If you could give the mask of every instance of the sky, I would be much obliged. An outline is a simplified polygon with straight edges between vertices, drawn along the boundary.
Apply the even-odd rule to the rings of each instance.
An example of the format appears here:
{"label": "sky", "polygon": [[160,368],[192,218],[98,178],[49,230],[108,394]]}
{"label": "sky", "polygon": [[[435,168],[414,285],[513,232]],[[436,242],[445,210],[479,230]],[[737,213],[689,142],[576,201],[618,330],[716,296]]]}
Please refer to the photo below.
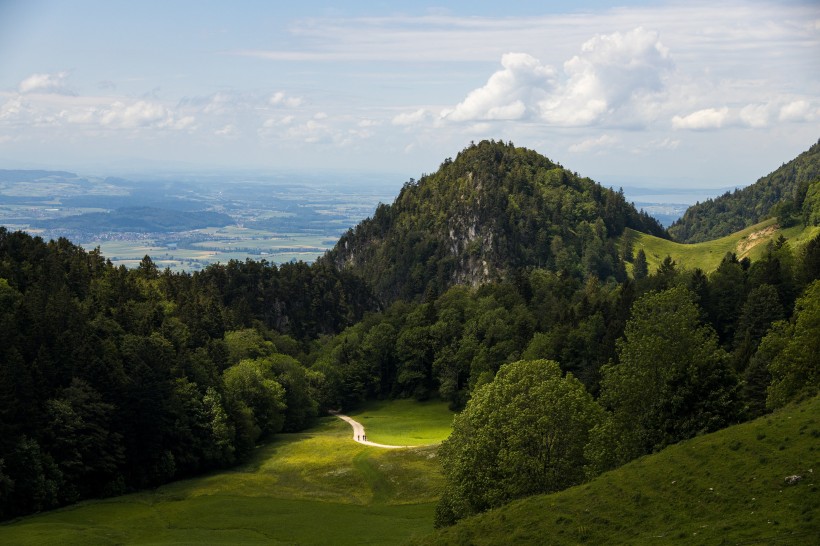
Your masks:
{"label": "sky", "polygon": [[430,172],[474,141],[494,139],[532,148],[570,169],[602,183],[658,189],[747,186],[810,147],[820,136],[820,1],[642,1],[494,2],[241,1],[0,0],[0,168],[45,168],[109,174],[148,171],[311,171],[382,172],[403,180]]}

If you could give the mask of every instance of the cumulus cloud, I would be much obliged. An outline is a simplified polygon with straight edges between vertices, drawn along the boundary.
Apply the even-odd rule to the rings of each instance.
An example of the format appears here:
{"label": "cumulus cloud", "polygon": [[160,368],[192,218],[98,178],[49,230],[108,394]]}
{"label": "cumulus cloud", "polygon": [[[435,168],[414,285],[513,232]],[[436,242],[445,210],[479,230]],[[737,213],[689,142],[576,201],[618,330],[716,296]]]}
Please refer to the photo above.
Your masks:
{"label": "cumulus cloud", "polygon": [[4,121],[13,119],[19,117],[24,108],[22,99],[19,97],[13,97],[6,101],[0,108],[0,121]]}
{"label": "cumulus cloud", "polygon": [[542,65],[538,59],[525,53],[506,53],[501,60],[502,70],[495,72],[483,87],[474,90],[468,94],[466,98],[453,109],[442,112],[442,117],[455,121],[498,120],[520,120],[533,114],[538,103],[553,86],[554,71],[552,67]]}
{"label": "cumulus cloud", "polygon": [[53,93],[64,94],[68,93],[65,82],[68,76],[68,72],[61,72],[53,74],[44,73],[32,74],[21,82],[18,87],[19,92],[24,94],[31,93]]}
{"label": "cumulus cloud", "polygon": [[813,110],[809,102],[804,100],[797,100],[784,105],[780,109],[778,119],[781,121],[788,121],[792,122],[797,121],[807,121],[811,119],[816,111]]}
{"label": "cumulus cloud", "polygon": [[658,33],[638,27],[630,32],[595,36],[582,45],[580,53],[565,61],[561,75],[533,56],[523,53],[509,53],[504,55],[501,62],[503,69],[494,73],[483,87],[471,91],[464,100],[452,109],[443,111],[442,118],[453,121],[482,121],[539,119],[558,126],[585,126],[606,123],[617,125],[635,125],[654,115],[656,97],[665,90],[664,74],[672,68],[672,62],[667,48],[660,42]]}
{"label": "cumulus cloud", "polygon": [[279,91],[270,96],[269,101],[268,101],[270,105],[277,106],[282,106],[290,108],[294,108],[298,107],[302,105],[304,101],[301,97],[287,96],[283,91]]}
{"label": "cumulus cloud", "polygon": [[426,109],[422,108],[412,112],[402,113],[397,115],[392,119],[391,124],[399,126],[404,126],[415,125],[429,118],[429,113]]}
{"label": "cumulus cloud", "polygon": [[627,113],[630,118],[641,117],[641,109],[650,105],[654,94],[660,93],[664,88],[663,75],[673,67],[668,50],[660,41],[658,33],[640,27],[623,34],[618,32],[594,37],[583,44],[580,53],[564,63],[565,83],[554,93],[540,103],[543,119],[553,124],[575,126],[589,125],[601,122],[606,118],[615,123],[635,123],[634,119],[618,119],[617,115]]}
{"label": "cumulus cloud", "polygon": [[672,125],[674,129],[703,130],[717,129],[722,127],[729,117],[729,110],[727,106],[720,109],[709,108],[696,111],[685,116],[681,116],[677,115],[672,118]]}
{"label": "cumulus cloud", "polygon": [[221,114],[232,108],[236,104],[237,99],[228,93],[218,92],[211,96],[207,103],[202,110],[203,113],[208,114]]}
{"label": "cumulus cloud", "polygon": [[101,114],[100,123],[104,126],[124,128],[131,128],[144,127],[159,124],[167,124],[170,118],[170,114],[163,105],[141,100],[131,104],[126,104],[119,101],[115,102]]}

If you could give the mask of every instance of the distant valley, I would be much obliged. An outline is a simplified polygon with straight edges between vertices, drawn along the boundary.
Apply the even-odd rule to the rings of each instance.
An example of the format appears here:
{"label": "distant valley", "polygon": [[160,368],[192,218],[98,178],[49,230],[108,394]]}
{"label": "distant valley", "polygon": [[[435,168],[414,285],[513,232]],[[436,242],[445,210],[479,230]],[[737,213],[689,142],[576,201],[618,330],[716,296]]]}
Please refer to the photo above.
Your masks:
{"label": "distant valley", "polygon": [[[396,175],[356,176],[347,174],[323,175],[207,175],[156,176],[146,178],[92,177],[65,171],[0,169],[0,224],[11,230],[20,229],[47,239],[65,237],[89,250],[99,246],[103,254],[115,263],[133,267],[147,254],[160,266],[176,271],[199,270],[211,263],[225,263],[230,260],[261,259],[278,264],[295,260],[309,263],[331,248],[341,234],[372,214],[378,204],[392,201],[402,182]],[[624,188],[626,198],[668,227],[683,214],[688,206],[711,195],[718,195],[726,189],[665,190],[628,186]]]}
{"label": "distant valley", "polygon": [[198,270],[212,263],[225,263],[232,259],[265,259],[276,264],[297,260],[310,262],[332,246],[343,232],[371,214],[379,202],[389,202],[398,187],[396,177],[340,174],[331,176],[315,175],[185,175],[124,178],[86,176],[64,171],[28,170],[0,170],[0,224],[11,230],[20,229],[48,240],[64,237],[90,250],[99,246],[104,255],[115,263],[132,267],[149,254],[159,267],[175,270]]}

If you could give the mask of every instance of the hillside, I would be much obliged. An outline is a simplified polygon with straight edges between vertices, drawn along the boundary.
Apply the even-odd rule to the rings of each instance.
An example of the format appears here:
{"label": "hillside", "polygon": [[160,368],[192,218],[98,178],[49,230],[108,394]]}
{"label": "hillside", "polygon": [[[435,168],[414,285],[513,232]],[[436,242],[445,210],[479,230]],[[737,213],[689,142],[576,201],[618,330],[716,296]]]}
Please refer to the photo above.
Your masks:
{"label": "hillside", "polygon": [[780,215],[782,220],[792,216],[802,217],[802,209],[810,184],[820,178],[820,140],[805,152],[749,186],[690,207],[668,230],[673,239],[685,243],[701,242],[719,238],[744,229],[772,216]]}
{"label": "hillside", "polygon": [[709,273],[717,268],[726,253],[735,253],[738,259],[748,258],[754,261],[758,259],[764,254],[768,243],[776,240],[781,236],[785,237],[793,248],[797,249],[820,233],[820,226],[797,226],[782,228],[777,222],[777,218],[770,218],[747,228],[720,238],[699,243],[684,244],[627,229],[621,239],[631,241],[633,253],[637,253],[639,249],[644,249],[649,270],[654,271],[668,255],[677,264],[690,270],[698,268]]}
{"label": "hillside", "polygon": [[[702,544],[813,544],[820,531],[820,500],[817,494],[818,453],[816,449],[820,432],[820,398],[816,397],[799,405],[793,405],[768,416],[674,445],[657,454],[641,458],[585,484],[554,494],[527,498],[463,521],[413,544],[653,544],[675,542]],[[798,482],[790,486],[786,477],[801,476]]]}
{"label": "hillside", "polygon": [[484,141],[466,148],[454,160],[446,159],[437,172],[406,184],[392,205],[380,205],[373,216],[346,233],[325,258],[341,269],[350,269],[371,281],[377,293],[385,300],[440,294],[454,284],[476,285],[502,278],[522,267],[536,266],[583,276],[592,275],[602,278],[623,276],[613,240],[627,227],[664,237],[664,231],[658,222],[626,202],[622,193],[607,189],[562,167],[534,151],[499,142]]}

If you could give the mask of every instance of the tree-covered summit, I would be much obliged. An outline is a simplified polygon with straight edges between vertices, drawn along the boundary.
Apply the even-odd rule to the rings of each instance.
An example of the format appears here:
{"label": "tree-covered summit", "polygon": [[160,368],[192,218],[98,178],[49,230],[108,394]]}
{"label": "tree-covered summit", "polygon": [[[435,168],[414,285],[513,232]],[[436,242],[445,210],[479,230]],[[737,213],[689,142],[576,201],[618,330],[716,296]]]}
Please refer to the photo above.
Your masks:
{"label": "tree-covered summit", "polygon": [[349,231],[326,257],[342,269],[349,268],[371,281],[377,293],[385,300],[440,294],[454,284],[476,285],[503,278],[524,267],[544,267],[572,275],[623,278],[625,274],[613,240],[627,227],[657,235],[665,235],[657,221],[627,203],[622,192],[606,188],[565,168],[534,151],[503,142],[483,141],[465,148],[454,160],[446,159],[437,172],[406,183],[392,205],[380,205],[373,216]]}
{"label": "tree-covered summit", "polygon": [[669,233],[677,242],[694,243],[716,239],[741,230],[776,215],[782,224],[791,225],[800,222],[806,224],[815,223],[811,213],[820,206],[820,140],[807,150],[751,185],[689,207],[681,218],[669,226]]}

